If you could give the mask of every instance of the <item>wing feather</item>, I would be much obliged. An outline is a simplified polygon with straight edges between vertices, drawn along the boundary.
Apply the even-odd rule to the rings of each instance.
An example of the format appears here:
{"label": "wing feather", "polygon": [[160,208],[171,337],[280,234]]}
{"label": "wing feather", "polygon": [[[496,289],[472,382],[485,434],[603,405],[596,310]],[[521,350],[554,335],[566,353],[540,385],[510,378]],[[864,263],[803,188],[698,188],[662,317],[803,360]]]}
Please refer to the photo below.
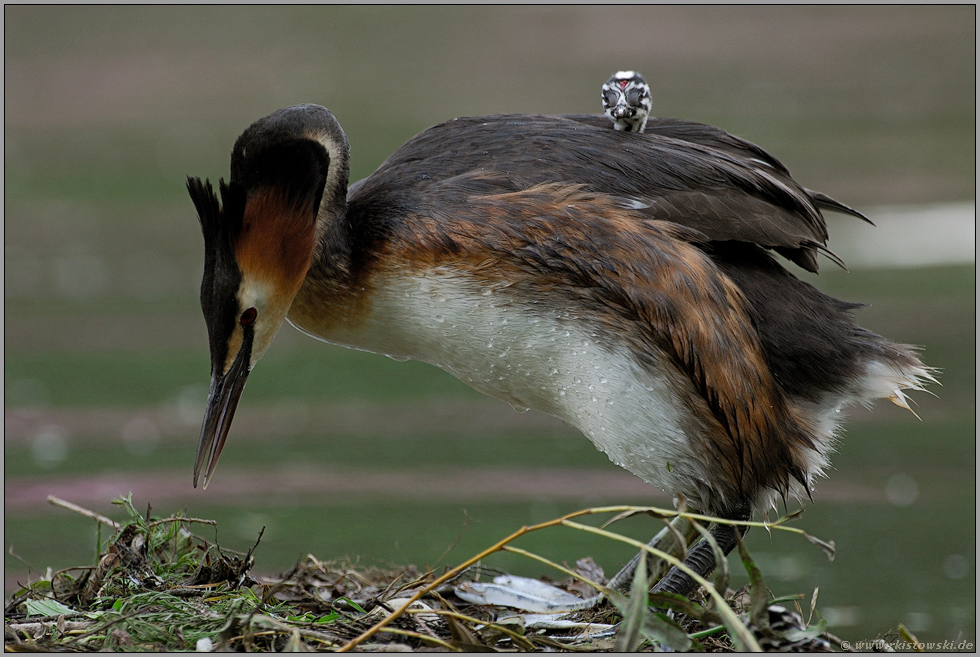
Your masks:
{"label": "wing feather", "polygon": [[816,271],[816,247],[826,247],[827,229],[816,200],[787,175],[777,160],[773,165],[710,146],[657,133],[639,135],[623,133],[564,118],[529,115],[504,115],[458,119],[428,129],[405,144],[380,167],[378,172],[352,190],[351,204],[386,190],[396,193],[399,185],[416,193],[425,188],[456,184],[487,185],[487,180],[473,174],[492,175],[490,186],[499,191],[515,191],[543,184],[579,185],[591,192],[630,200],[645,218],[672,222],[693,228],[712,240],[745,242],[779,250],[805,268]]}

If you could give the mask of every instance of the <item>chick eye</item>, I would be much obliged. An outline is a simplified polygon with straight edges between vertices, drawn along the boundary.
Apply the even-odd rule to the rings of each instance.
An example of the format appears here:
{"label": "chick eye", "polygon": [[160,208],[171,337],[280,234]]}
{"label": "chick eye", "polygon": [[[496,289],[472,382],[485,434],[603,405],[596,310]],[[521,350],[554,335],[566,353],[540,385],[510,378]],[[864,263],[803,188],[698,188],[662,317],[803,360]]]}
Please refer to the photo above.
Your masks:
{"label": "chick eye", "polygon": [[243,312],[240,317],[239,321],[241,326],[248,326],[254,323],[257,316],[257,312],[254,307],[250,307]]}

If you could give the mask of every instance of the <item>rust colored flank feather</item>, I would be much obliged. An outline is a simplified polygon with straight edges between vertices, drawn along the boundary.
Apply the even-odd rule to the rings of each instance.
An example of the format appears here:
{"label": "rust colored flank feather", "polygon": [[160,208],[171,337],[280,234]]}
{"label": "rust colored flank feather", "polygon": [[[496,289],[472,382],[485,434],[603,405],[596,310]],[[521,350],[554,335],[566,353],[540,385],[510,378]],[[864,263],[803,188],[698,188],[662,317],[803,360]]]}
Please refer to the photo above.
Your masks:
{"label": "rust colored flank feather", "polygon": [[772,488],[785,495],[790,485],[788,474],[807,487],[799,449],[814,447],[803,426],[804,419],[788,405],[769,372],[742,293],[696,244],[704,241],[697,232],[668,222],[647,220],[612,197],[588,192],[575,185],[543,184],[518,192],[470,197],[449,220],[422,215],[406,215],[374,262],[379,280],[449,264],[489,283],[504,278],[514,285],[516,295],[527,285],[555,296],[555,303],[590,308],[589,321],[604,325],[606,334],[628,338],[636,359],[642,363],[655,350],[666,354],[678,372],[675,380],[692,393],[685,400],[696,417],[710,418],[701,439],[703,455],[714,460],[725,481],[716,483],[726,498],[752,495],[761,488]]}

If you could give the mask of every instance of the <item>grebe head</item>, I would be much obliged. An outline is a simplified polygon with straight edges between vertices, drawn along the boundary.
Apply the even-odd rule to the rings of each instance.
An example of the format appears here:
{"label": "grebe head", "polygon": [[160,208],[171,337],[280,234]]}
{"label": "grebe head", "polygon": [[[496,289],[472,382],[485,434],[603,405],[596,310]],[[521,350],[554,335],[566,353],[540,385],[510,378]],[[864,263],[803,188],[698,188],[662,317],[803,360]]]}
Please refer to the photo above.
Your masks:
{"label": "grebe head", "polygon": [[283,109],[252,124],[236,141],[231,158],[231,180],[220,182],[221,204],[208,181],[188,177],[188,190],[198,212],[205,243],[205,267],[201,290],[201,304],[208,330],[211,360],[211,385],[197,454],[194,481],[196,487],[205,461],[204,487],[211,478],[249,373],[270,346],[307,274],[315,247],[318,212],[338,201],[331,195],[325,199],[325,189],[332,193],[338,186],[346,188],[346,157],[331,157],[347,144],[339,125],[328,111],[312,104]]}
{"label": "grebe head", "polygon": [[648,118],[652,109],[652,99],[649,86],[643,77],[634,71],[618,71],[602,86],[602,101],[605,114],[613,121],[615,129],[628,132],[643,132]]}

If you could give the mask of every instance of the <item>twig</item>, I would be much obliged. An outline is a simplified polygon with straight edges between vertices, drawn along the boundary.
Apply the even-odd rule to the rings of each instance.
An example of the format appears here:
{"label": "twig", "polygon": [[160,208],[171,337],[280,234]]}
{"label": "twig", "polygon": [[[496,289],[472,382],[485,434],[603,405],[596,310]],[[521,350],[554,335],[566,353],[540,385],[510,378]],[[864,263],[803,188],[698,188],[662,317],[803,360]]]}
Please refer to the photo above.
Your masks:
{"label": "twig", "polygon": [[[539,644],[548,647],[556,648],[562,651],[571,652],[590,653],[594,653],[598,651],[594,645],[580,646],[582,645],[567,644],[545,635],[533,635],[530,640],[535,644]],[[572,637],[576,641],[581,641],[580,637]],[[589,640],[595,642],[595,638]]]}
{"label": "twig", "polygon": [[156,520],[146,524],[148,528],[154,527],[161,524],[174,522],[187,523],[194,523],[212,525],[216,526],[218,521],[207,519],[202,519],[189,517],[171,516],[170,517]]}
{"label": "twig", "polygon": [[29,577],[30,571],[34,571],[39,575],[43,575],[39,570],[27,561],[22,557],[13,551],[13,546],[11,545],[8,550],[8,554],[9,554],[29,568],[29,572],[28,575]]}
{"label": "twig", "polygon": [[[434,631],[421,615],[414,619],[419,626],[425,631],[426,635],[437,641],[441,642],[442,640],[437,637]],[[378,605],[383,609],[390,613],[394,611],[386,602],[380,602],[379,600]],[[412,610],[405,610],[401,613],[411,613]],[[429,611],[427,610],[419,610],[422,611]],[[423,604],[422,606],[428,606]]]}
{"label": "twig", "polygon": [[[296,576],[300,569],[300,564],[298,563],[292,567],[290,571],[277,582],[273,583],[272,585],[261,598],[261,606],[266,606],[273,600],[276,593],[286,586],[290,579]],[[248,620],[250,621],[252,616],[257,612],[253,611]]]}
{"label": "twig", "polygon": [[5,615],[12,612],[14,610],[22,603],[30,598],[32,591],[30,583],[26,588],[18,582],[24,592],[14,596],[10,602],[5,606]]}
{"label": "twig", "polygon": [[107,517],[52,495],[47,496],[48,502],[56,506],[59,506],[84,516],[94,519],[99,522],[107,525],[118,531],[121,527],[119,524]]}
{"label": "twig", "polygon": [[266,528],[264,525],[259,532],[256,540],[252,547],[247,552],[242,561],[242,565],[236,576],[237,581],[235,586],[240,587],[248,577],[248,572],[254,562],[253,553],[259,544]]}
{"label": "twig", "polygon": [[408,609],[403,613],[422,615],[427,614],[431,614],[449,617],[477,625],[484,625],[510,637],[516,643],[521,645],[524,650],[528,651],[533,650],[533,644],[530,639],[502,625],[463,614],[457,611],[434,609]]}
{"label": "twig", "polygon": [[257,538],[255,542],[252,546],[247,552],[243,561],[247,563],[251,558],[255,549],[257,548],[260,542],[266,528],[264,525],[259,532]]}
{"label": "twig", "polygon": [[[344,640],[340,637],[326,632],[312,630],[305,628],[289,626],[269,630],[265,630],[252,633],[252,637],[285,635],[284,634],[291,633],[290,628],[297,630],[301,637],[314,640],[332,646],[336,645]],[[228,638],[227,643],[230,645],[237,641],[244,641],[246,635],[241,634]]]}
{"label": "twig", "polygon": [[462,539],[468,527],[471,523],[473,519],[467,515],[459,532],[455,538],[446,548],[435,561],[437,563],[442,561],[459,543]]}
{"label": "twig", "polygon": [[118,617],[102,624],[80,635],[75,636],[69,639],[66,643],[74,643],[99,633],[113,625],[125,620],[147,613],[141,609]]}
{"label": "twig", "polygon": [[[392,595],[388,595],[391,590],[401,581],[404,576],[404,571],[398,574],[385,588],[384,590],[377,594],[374,598],[376,601],[385,600],[392,598]],[[404,582],[401,587],[398,588],[399,591],[405,588]]]}
{"label": "twig", "polygon": [[405,636],[432,643],[443,647],[455,652],[462,652],[461,649],[435,637],[420,633],[391,627],[387,627],[380,631],[388,633]]}
{"label": "twig", "polygon": [[59,627],[57,621],[48,621],[46,622],[37,622],[15,623],[6,624],[6,627],[13,631],[23,631],[29,633],[32,637],[40,630],[50,631],[52,628],[57,629],[62,632],[66,632],[82,630],[87,630],[97,623],[94,621],[64,621],[63,627]]}

